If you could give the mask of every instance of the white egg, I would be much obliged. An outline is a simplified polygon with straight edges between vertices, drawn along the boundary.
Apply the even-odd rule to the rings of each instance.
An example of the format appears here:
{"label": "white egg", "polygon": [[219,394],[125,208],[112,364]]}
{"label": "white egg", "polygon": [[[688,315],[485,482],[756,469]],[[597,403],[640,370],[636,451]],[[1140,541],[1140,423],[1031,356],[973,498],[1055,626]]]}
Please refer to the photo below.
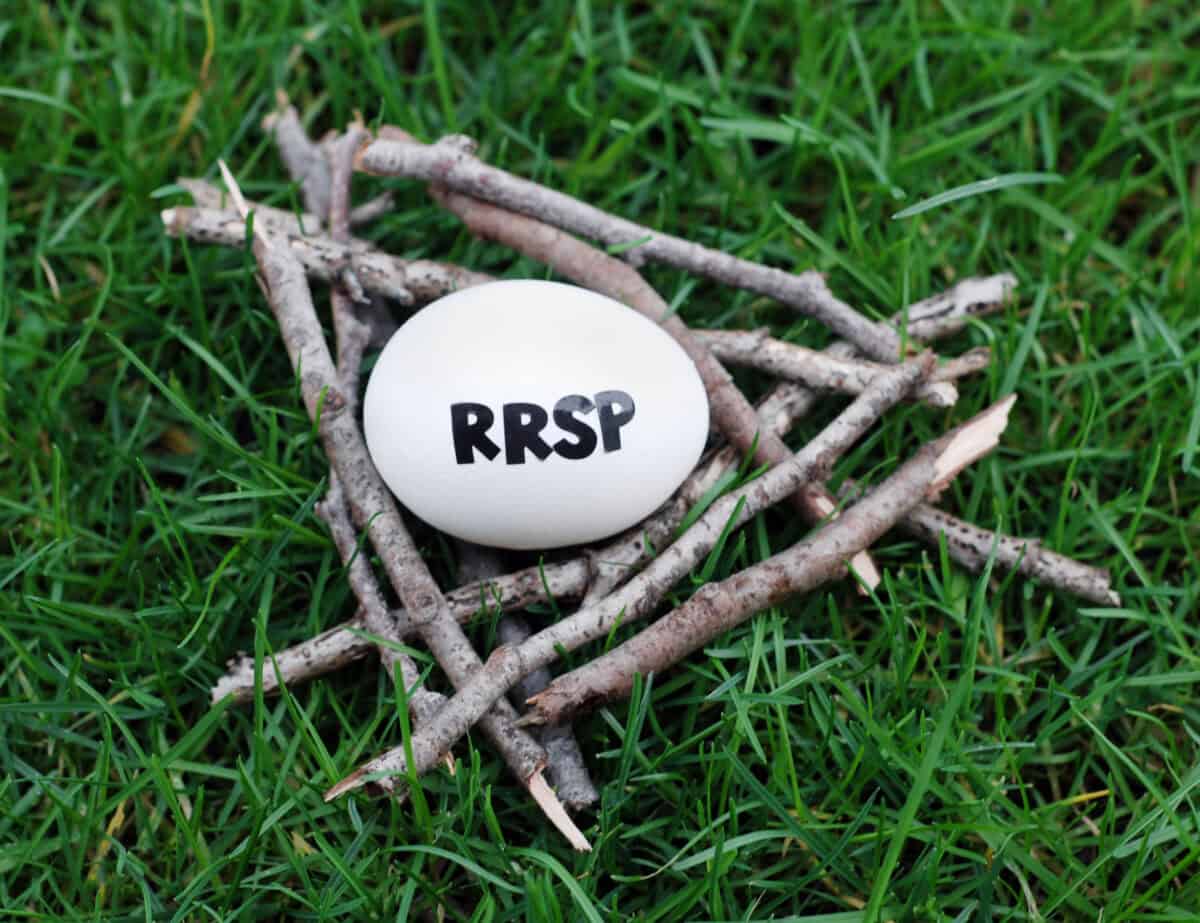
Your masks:
{"label": "white egg", "polygon": [[415,313],[390,339],[371,373],[364,401],[364,431],[370,455],[386,483],[405,507],[432,525],[452,535],[481,544],[518,549],[539,549],[594,541],[634,525],[664,502],[698,462],[708,431],[708,400],[695,366],[674,340],[654,323],[612,299],[578,287],[548,281],[516,280],[490,283],[451,294]]}

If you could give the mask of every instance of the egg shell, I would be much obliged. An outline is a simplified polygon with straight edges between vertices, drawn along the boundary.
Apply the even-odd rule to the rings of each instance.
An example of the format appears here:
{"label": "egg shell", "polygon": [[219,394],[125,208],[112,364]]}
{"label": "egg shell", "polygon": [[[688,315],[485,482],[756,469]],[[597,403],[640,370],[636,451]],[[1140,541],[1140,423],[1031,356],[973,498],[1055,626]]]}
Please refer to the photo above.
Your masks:
{"label": "egg shell", "polygon": [[513,549],[541,549],[594,541],[636,524],[666,500],[697,463],[708,435],[708,402],[699,374],[680,346],[658,325],[612,299],[579,287],[548,281],[510,279],[473,287],[446,296],[417,312],[394,333],[371,372],[363,404],[364,430],[369,452],[384,481],[406,508],[440,530],[475,543]]}

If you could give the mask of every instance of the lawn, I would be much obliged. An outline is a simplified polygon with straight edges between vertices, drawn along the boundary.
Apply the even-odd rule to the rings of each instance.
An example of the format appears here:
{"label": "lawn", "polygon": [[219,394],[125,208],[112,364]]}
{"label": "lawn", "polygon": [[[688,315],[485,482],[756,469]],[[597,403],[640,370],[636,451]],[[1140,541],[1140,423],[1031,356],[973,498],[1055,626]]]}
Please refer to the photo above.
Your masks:
{"label": "lawn", "polygon": [[[10,4],[0,14],[0,918],[7,920],[301,919],[959,921],[1200,919],[1200,516],[1200,12],[1194,3],[1137,0],[864,4],[522,2],[518,4],[112,3]],[[876,546],[886,579],[872,599],[846,581],[766,612],[576,726],[603,801],[582,823],[595,851],[578,855],[550,829],[480,735],[457,749],[458,773],[433,772],[415,804],[351,796],[326,805],[321,792],[402,734],[393,681],[371,662],[247,706],[209,704],[209,688],[239,650],[262,656],[345,619],[355,610],[336,551],[314,509],[328,470],[246,252],[183,243],[163,235],[158,211],[189,201],[173,181],[231,163],[250,196],[290,209],[301,201],[258,123],[286,89],[317,136],[361,115],[431,140],[450,131],[474,135],[487,160],[648,225],[788,269],[821,268],[840,297],[878,318],[974,274],[1013,272],[1021,285],[1011,306],[942,346],[948,355],[987,343],[995,359],[950,411],[904,405],[841,463],[833,477],[877,481],[920,443],[1012,391],[1020,398],[1000,450],[957,481],[942,503],[972,523],[1045,539],[1049,547],[1110,570],[1124,606],[1106,610],[999,572],[984,581],[897,532]],[[398,206],[363,233],[398,255],[451,260],[508,277],[546,277],[543,267],[472,238],[413,183],[360,177],[355,198],[395,188]],[[646,276],[691,326],[755,328],[821,347],[829,333],[769,300],[655,267]],[[716,580],[794,543],[806,530],[784,507],[755,517],[704,568]],[[425,558],[444,587],[454,586],[454,547],[429,529],[416,530]],[[471,631],[480,651],[494,644],[494,613]],[[791,434],[799,447],[842,401]],[[738,373],[751,397],[771,382]],[[1000,175],[1009,181],[934,197]]]}

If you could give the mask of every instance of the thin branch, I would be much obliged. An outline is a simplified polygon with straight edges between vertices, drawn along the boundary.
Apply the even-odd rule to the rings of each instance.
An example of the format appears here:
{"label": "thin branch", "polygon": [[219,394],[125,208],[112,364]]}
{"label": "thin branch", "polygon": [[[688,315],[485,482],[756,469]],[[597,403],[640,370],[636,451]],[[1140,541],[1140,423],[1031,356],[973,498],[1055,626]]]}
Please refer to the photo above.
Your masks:
{"label": "thin branch", "polygon": [[968,326],[972,320],[995,312],[1003,308],[1017,284],[1016,278],[1010,272],[996,275],[963,279],[951,288],[914,304],[892,319],[894,323],[905,325],[909,337],[920,342],[928,342],[953,335]]}
{"label": "thin branch", "polygon": [[329,167],[320,145],[311,141],[300,119],[297,111],[289,102],[286,94],[280,92],[277,96],[277,111],[269,114],[262,121],[262,129],[274,139],[279,153],[290,176],[299,180],[306,209],[316,215],[323,216],[329,212],[330,182]]}
{"label": "thin branch", "polygon": [[[571,811],[583,810],[595,804],[600,799],[586,766],[583,755],[569,724],[541,727],[535,733],[547,753],[546,773],[558,796]],[[458,577],[462,582],[494,579],[503,573],[503,558],[498,550],[463,540],[456,540],[454,544],[458,554]],[[499,643],[510,646],[524,641],[531,633],[528,623],[518,615],[506,614],[499,619],[496,628]],[[544,668],[524,678],[511,698],[518,711],[523,711],[525,700],[545,688],[553,678],[549,670]]]}
{"label": "thin branch", "polygon": [[[342,393],[347,401],[347,413],[357,416],[362,359],[371,337],[371,329],[356,315],[354,301],[350,292],[352,275],[344,272],[331,290],[331,310],[335,334],[337,358],[337,373]],[[351,124],[345,133],[330,141],[325,148],[329,163],[330,188],[328,222],[330,235],[336,243],[348,243],[350,239],[349,213],[353,158],[362,141],[368,136],[361,124]]]}
{"label": "thin branch", "polygon": [[664,263],[734,286],[771,297],[818,320],[876,360],[895,362],[901,355],[901,339],[894,328],[869,320],[833,295],[817,272],[793,273],[751,262],[671,235],[664,234],[607,213],[591,205],[483,163],[473,155],[473,148],[456,135],[427,146],[399,129],[389,128],[385,137],[373,142],[359,154],[358,168],[370,173],[418,178],[612,246],[623,247],[623,258],[637,263],[644,260]]}
{"label": "thin branch", "polygon": [[[748,453],[753,446],[755,459],[759,464],[778,465],[793,455],[780,437],[762,430],[754,410],[723,367],[634,268],[573,237],[539,221],[434,186],[429,188],[434,198],[461,218],[475,235],[501,243],[542,262],[581,285],[607,295],[631,307],[657,323],[670,334],[693,361],[708,394],[710,412],[716,426],[729,442]],[[794,504],[810,522],[819,522],[834,504],[827,490],[820,483],[809,483],[796,496]],[[854,567],[870,587],[878,584],[878,573],[868,554],[862,553]]]}
{"label": "thin branch", "polygon": [[1008,570],[1014,570],[1037,582],[1063,590],[1097,605],[1115,607],[1121,604],[1120,594],[1111,589],[1110,576],[1106,570],[1090,566],[1045,548],[1040,540],[1006,536],[986,530],[952,516],[931,505],[923,504],[913,510],[902,523],[903,529],[936,548],[943,537],[949,553],[954,560],[974,572],[981,572],[994,552],[996,565]]}
{"label": "thin branch", "polygon": [[[453,265],[426,260],[404,260],[354,243],[342,244],[323,234],[283,233],[275,222],[255,222],[277,235],[312,278],[331,283],[338,282],[346,272],[352,273],[366,293],[379,295],[409,306],[427,303],[453,291],[491,281],[491,277]],[[243,246],[246,238],[244,221],[232,212],[190,207],[177,207],[163,210],[161,217],[168,234],[177,237],[185,236],[196,241],[235,247]],[[295,218],[288,216],[293,230],[298,231]],[[253,206],[257,218],[259,206]]]}
{"label": "thin branch", "polygon": [[[696,330],[692,332],[719,360],[732,364],[749,366],[777,377],[800,382],[812,388],[850,394],[861,393],[873,376],[886,366],[852,358],[846,359],[773,338],[767,330]],[[940,368],[911,396],[933,407],[942,408],[953,406],[957,399],[957,390],[950,384],[951,378],[971,373],[987,366],[989,356],[985,349],[968,354],[969,358]]]}
{"label": "thin branch", "polygon": [[[492,704],[525,675],[554,661],[560,650],[572,650],[605,636],[616,627],[649,616],[672,586],[707,556],[725,530],[742,524],[758,512],[792,494],[802,484],[824,473],[832,463],[931,370],[932,358],[927,355],[876,377],[865,391],[801,451],[747,485],[722,497],[685,533],[631,581],[596,604],[549,625],[516,648],[502,647],[493,653],[483,671],[457,693],[436,717],[411,739],[416,772],[428,771],[432,759],[459,739]],[[404,748],[397,748],[367,763],[329,793],[339,794],[380,773],[402,773],[405,765]]]}
{"label": "thin branch", "polygon": [[[272,229],[284,234],[320,234],[325,230],[327,222],[311,212],[305,211],[297,212],[262,204],[251,200],[247,202],[256,215],[256,220],[269,222]],[[188,191],[197,207],[222,211],[230,210],[230,202],[227,193],[219,186],[200,178],[180,177],[175,183]],[[372,222],[391,210],[394,205],[394,195],[390,192],[385,192],[349,210],[349,224],[352,229]],[[353,239],[354,244],[368,249],[372,244],[364,240]]]}
{"label": "thin branch", "polygon": [[[577,740],[569,723],[539,727],[539,738],[548,755],[547,772],[557,794],[570,809],[578,811],[591,807],[600,800]],[[518,711],[524,711],[526,701],[547,687],[554,677],[548,667],[542,667],[532,672],[519,681],[509,693]],[[503,617],[497,628],[498,639],[503,645],[511,647],[521,644],[531,636],[532,630],[526,621],[518,616],[512,615]]]}
{"label": "thin branch", "polygon": [[397,648],[404,640],[387,608],[378,584],[365,555],[359,552],[356,531],[352,522],[344,491],[336,477],[332,477],[326,497],[317,507],[317,513],[328,525],[340,557],[347,569],[347,580],[360,607],[362,629],[380,639],[376,646],[382,664],[390,677],[398,667],[408,695],[409,707],[416,726],[425,722],[445,704],[445,697],[421,686],[420,672],[410,657]]}
{"label": "thin branch", "polygon": [[[592,578],[582,602],[584,607],[602,599],[628,579],[660,549],[668,545],[688,513],[709,494],[734,477],[743,461],[744,453],[735,446],[726,444],[717,449],[701,462],[669,500],[652,515],[601,548],[587,553],[592,572]],[[784,382],[775,388],[757,405],[756,410],[763,431],[781,436],[805,415],[818,398],[817,392]]]}
{"label": "thin branch", "polygon": [[[502,576],[465,585],[446,594],[446,600],[454,619],[465,624],[493,611],[519,611],[535,603],[578,598],[588,588],[589,568],[585,559],[579,558],[562,563],[531,567]],[[279,671],[263,671],[262,690],[269,695],[278,691],[280,679],[290,687],[320,676],[367,656],[376,647],[360,612],[353,619],[274,654]],[[230,695],[238,704],[252,701],[255,689],[254,660],[248,656],[230,660],[228,672],[214,685],[211,695],[214,703]],[[390,611],[389,617],[394,625],[394,638],[409,638],[414,631],[404,609]]]}
{"label": "thin branch", "polygon": [[394,197],[391,192],[384,192],[351,209],[349,216],[349,223],[352,228],[360,227],[373,222],[394,209]]}
{"label": "thin branch", "polygon": [[[253,236],[253,250],[260,269],[262,285],[278,322],[288,354],[299,376],[302,396],[310,417],[317,422],[326,453],[347,496],[355,521],[364,524],[383,566],[421,638],[455,687],[463,686],[482,665],[435,583],[402,521],[398,509],[371,462],[361,433],[337,384],[337,376],[311,298],[303,268],[287,246],[274,242],[269,234],[259,228]],[[497,702],[494,709],[481,720],[482,728],[519,780],[528,788],[545,765],[545,752],[529,735],[515,726],[516,712],[507,702]],[[220,164],[240,212],[247,211],[232,177]],[[569,839],[582,834],[552,818]],[[379,783],[386,790],[391,779]]]}
{"label": "thin branch", "polygon": [[[663,671],[755,613],[844,575],[849,554],[871,545],[920,502],[936,494],[945,477],[992,451],[1005,425],[1014,398],[1007,398],[923,450],[864,498],[808,539],[723,581],[705,585],[682,606],[611,651],[562,676],[530,701],[530,719],[554,724],[630,692],[636,676]],[[453,700],[439,716],[453,707]]]}
{"label": "thin branch", "polygon": [[[278,692],[281,686],[293,687],[312,678],[342,668],[367,656],[375,647],[370,640],[362,638],[357,632],[365,631],[361,614],[353,620],[331,628],[313,637],[274,654],[270,668],[262,671],[262,691],[268,695]],[[210,692],[211,703],[215,704],[228,697],[237,703],[245,703],[253,700],[255,692],[255,658],[243,653],[228,661],[226,673],[217,680]]]}

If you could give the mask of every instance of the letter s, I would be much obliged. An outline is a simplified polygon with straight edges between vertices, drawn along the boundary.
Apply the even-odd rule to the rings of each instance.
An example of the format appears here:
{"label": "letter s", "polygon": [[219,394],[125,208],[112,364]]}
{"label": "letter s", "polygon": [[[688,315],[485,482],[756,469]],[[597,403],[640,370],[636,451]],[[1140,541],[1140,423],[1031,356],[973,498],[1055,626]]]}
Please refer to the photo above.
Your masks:
{"label": "letter s", "polygon": [[595,449],[597,442],[596,433],[587,423],[577,418],[574,414],[586,414],[594,410],[595,406],[589,399],[581,395],[573,394],[562,398],[554,405],[553,416],[554,422],[559,428],[575,437],[575,441],[560,439],[553,446],[556,453],[565,459],[576,460],[588,457]]}

